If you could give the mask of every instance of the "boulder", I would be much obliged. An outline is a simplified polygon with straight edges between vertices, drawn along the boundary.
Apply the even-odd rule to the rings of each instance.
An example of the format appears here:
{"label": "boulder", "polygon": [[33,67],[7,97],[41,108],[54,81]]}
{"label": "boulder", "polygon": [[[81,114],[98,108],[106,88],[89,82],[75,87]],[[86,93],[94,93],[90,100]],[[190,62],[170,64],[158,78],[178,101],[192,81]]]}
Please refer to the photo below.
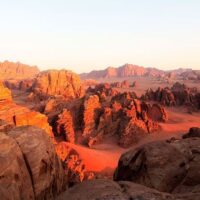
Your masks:
{"label": "boulder", "polygon": [[161,141],[153,142],[142,146],[136,149],[129,151],[121,156],[116,170],[114,176],[114,180],[119,181],[130,181],[144,185],[148,187],[156,189],[159,191],[172,193],[178,195],[185,195],[197,193],[200,194],[200,175],[199,171],[200,161],[199,147],[200,143],[200,138],[188,138],[186,139],[177,140]]}
{"label": "boulder", "polygon": [[191,127],[193,128],[190,128],[189,132],[187,134],[183,135],[183,138],[199,137],[200,137],[200,128],[196,127]]}
{"label": "boulder", "polygon": [[30,126],[24,126],[15,128],[8,133],[8,136],[14,139],[18,145],[22,153],[27,169],[29,172],[29,176],[27,175],[27,179],[30,178],[32,182],[33,192],[34,190],[35,199],[52,199],[65,188],[65,177],[62,165],[60,160],[57,155],[52,142],[49,136],[45,132],[45,131],[36,127]]}
{"label": "boulder", "polygon": [[4,133],[0,133],[0,187],[0,198],[3,200],[9,199],[10,200],[28,200],[35,199],[35,197],[33,189],[31,177],[22,153],[20,148],[17,143],[13,138],[8,136]]}

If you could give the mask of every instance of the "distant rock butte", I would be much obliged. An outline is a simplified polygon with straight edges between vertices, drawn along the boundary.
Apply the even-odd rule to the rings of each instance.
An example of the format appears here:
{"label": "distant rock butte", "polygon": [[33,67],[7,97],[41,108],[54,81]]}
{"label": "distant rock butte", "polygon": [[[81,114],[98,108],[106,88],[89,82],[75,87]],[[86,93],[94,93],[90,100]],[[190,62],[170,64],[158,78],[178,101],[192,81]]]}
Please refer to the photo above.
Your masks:
{"label": "distant rock butte", "polygon": [[39,69],[35,66],[31,66],[24,64],[23,64],[19,62],[13,63],[15,62],[3,61],[5,62],[0,62],[0,80],[17,79],[23,79],[32,78],[39,73]]}

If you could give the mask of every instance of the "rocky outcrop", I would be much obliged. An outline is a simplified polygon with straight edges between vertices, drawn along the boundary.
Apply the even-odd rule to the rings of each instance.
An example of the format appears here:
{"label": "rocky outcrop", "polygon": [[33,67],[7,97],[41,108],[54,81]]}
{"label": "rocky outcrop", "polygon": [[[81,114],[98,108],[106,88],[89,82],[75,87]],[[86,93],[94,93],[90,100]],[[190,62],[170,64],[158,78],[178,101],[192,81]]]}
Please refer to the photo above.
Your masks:
{"label": "rocky outcrop", "polygon": [[112,87],[121,88],[127,89],[131,87],[134,87],[135,86],[135,82],[134,81],[131,85],[128,80],[125,80],[121,82],[117,82],[111,83],[111,85]]}
{"label": "rocky outcrop", "polygon": [[1,81],[0,83],[0,101],[6,100],[11,101],[12,101],[12,97],[11,92],[8,88],[7,89]]}
{"label": "rocky outcrop", "polygon": [[70,147],[68,145],[66,142],[61,142],[56,145],[56,151],[61,160],[62,160],[65,172],[65,174],[67,177],[67,182],[69,187],[70,187],[85,180],[93,178],[94,176],[92,172],[87,172],[85,168],[85,166],[79,155],[77,151],[76,151]]}
{"label": "rocky outcrop", "polygon": [[183,138],[199,137],[200,137],[200,128],[196,127],[192,127],[192,129],[191,127],[188,133],[183,135]]}
{"label": "rocky outcrop", "polygon": [[[87,135],[88,140],[88,145],[91,146],[102,141],[106,137],[114,136],[118,137],[119,144],[124,147],[128,147],[134,143],[136,143],[143,137],[149,133],[153,132],[159,129],[159,127],[156,121],[149,117],[148,111],[140,100],[135,99],[136,97],[135,93],[129,93],[125,92],[127,93],[118,94],[112,97],[111,101],[100,100],[99,100],[97,95],[89,97],[91,101],[86,101],[84,104],[87,109],[84,112],[84,130],[83,135],[85,136]],[[153,108],[149,105],[148,105],[149,109]],[[100,102],[103,101],[104,103]]]}
{"label": "rocky outcrop", "polygon": [[36,78],[33,84],[33,88],[32,89],[33,93],[41,99],[46,99],[51,96],[61,96],[67,99],[79,98],[83,96],[84,93],[79,76],[74,73],[70,71],[64,70],[48,70],[50,71],[45,71],[40,73]]}
{"label": "rocky outcrop", "polygon": [[200,94],[196,88],[189,88],[184,85],[177,82],[170,88],[159,88],[155,91],[154,91],[151,89],[147,90],[146,94],[141,97],[145,100],[156,101],[160,103],[165,106],[186,106],[192,110],[194,111],[200,109],[200,99],[199,101]]}
{"label": "rocky outcrop", "polygon": [[118,167],[115,172],[114,180],[119,181],[130,181],[150,187],[162,192],[167,192],[179,195],[185,193],[195,193],[200,195],[200,178],[198,169],[200,165],[200,156],[199,152],[200,138],[189,138],[187,139],[177,140],[161,141],[150,143],[128,152],[122,155],[118,163]]}
{"label": "rocky outcrop", "polygon": [[87,98],[87,96],[84,103],[83,120],[83,136],[87,139],[93,135],[96,129],[98,122],[101,106],[100,102],[99,101],[99,97],[97,95],[92,95]]}
{"label": "rocky outcrop", "polygon": [[9,102],[1,101],[0,104],[0,120],[2,120],[8,125],[12,126],[16,126],[33,125],[43,129],[44,130],[45,130],[48,135],[53,138],[54,137],[52,131],[52,129],[49,124],[46,116],[38,112],[32,111],[27,108],[24,107],[16,104],[14,102],[10,101]]}
{"label": "rocky outcrop", "polygon": [[1,162],[0,169],[0,191],[1,199],[14,199],[18,200],[25,199],[54,199],[65,187],[65,177],[61,162],[57,156],[53,145],[50,138],[43,130],[36,127],[30,126],[25,126],[12,129],[7,135],[4,133],[0,133],[0,158]]}
{"label": "rocky outcrop", "polygon": [[39,69],[35,66],[31,66],[17,62],[17,63],[6,61],[0,63],[0,79],[2,80],[15,79],[15,80],[31,78],[35,77],[39,72]]}
{"label": "rocky outcrop", "polygon": [[149,113],[147,113],[150,118],[155,121],[162,122],[166,122],[168,119],[168,115],[164,107],[158,104],[153,104],[153,105],[149,107],[148,112]]}
{"label": "rocky outcrop", "polygon": [[12,90],[18,90],[25,91],[29,92],[31,90],[33,83],[34,79],[28,79],[18,80],[13,79],[9,80],[5,80],[4,83],[6,86],[7,87]]}
{"label": "rocky outcrop", "polygon": [[72,143],[76,142],[75,141],[75,134],[74,130],[73,121],[72,117],[71,112],[66,109],[64,109],[62,113],[58,116],[57,124],[56,129],[57,127],[57,132],[59,135],[63,135],[66,141]]}
{"label": "rocky outcrop", "polygon": [[87,91],[88,94],[93,95],[98,95],[101,101],[111,100],[110,99],[110,98],[118,94],[119,92],[115,89],[113,89],[111,85],[107,83],[104,83],[96,85],[94,88],[89,87]]}

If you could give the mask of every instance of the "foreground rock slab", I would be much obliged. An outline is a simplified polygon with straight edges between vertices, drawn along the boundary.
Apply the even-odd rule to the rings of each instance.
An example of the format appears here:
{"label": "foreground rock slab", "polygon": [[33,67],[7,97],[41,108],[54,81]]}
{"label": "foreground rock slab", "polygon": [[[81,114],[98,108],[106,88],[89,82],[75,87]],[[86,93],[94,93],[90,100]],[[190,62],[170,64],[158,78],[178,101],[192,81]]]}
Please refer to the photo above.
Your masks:
{"label": "foreground rock slab", "polygon": [[46,133],[45,131],[39,128],[31,126],[21,126],[13,129],[6,134],[4,133],[0,133],[0,163],[1,161],[0,170],[0,196],[2,200],[7,199],[19,200],[24,199],[24,200],[35,199],[54,199],[56,195],[60,193],[65,187],[65,181],[66,181],[63,168],[60,160],[57,155],[50,137]]}

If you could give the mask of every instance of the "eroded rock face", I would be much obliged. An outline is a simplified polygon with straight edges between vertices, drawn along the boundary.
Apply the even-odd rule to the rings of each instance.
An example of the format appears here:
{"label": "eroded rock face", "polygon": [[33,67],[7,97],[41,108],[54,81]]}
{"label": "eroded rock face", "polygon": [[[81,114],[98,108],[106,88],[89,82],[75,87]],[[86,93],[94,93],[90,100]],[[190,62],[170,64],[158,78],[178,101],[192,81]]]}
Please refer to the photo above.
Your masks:
{"label": "eroded rock face", "polygon": [[45,99],[49,97],[50,96],[54,96],[59,95],[67,99],[70,99],[82,97],[84,93],[79,76],[74,73],[70,71],[64,70],[50,70],[48,71],[42,72],[38,75],[33,84],[33,92],[36,96],[38,95],[41,99]]}
{"label": "eroded rock face", "polygon": [[66,109],[65,108],[61,114],[60,114],[58,119],[57,122],[57,132],[59,135],[63,135],[64,136],[66,141],[72,143],[76,142],[75,141],[75,134],[74,129],[72,116],[70,111]]}
{"label": "eroded rock face", "polygon": [[1,199],[13,199],[18,200],[25,199],[23,200],[36,199],[54,199],[59,193],[65,189],[66,185],[66,181],[64,171],[61,162],[56,153],[52,142],[50,137],[45,133],[45,131],[39,128],[31,126],[24,126],[20,127],[14,128],[7,133],[0,132],[0,163],[1,161],[0,170],[0,193]]}
{"label": "eroded rock face", "polygon": [[165,141],[161,141],[150,143],[140,147],[136,150],[132,150],[122,155],[120,159],[114,176],[114,180],[119,181],[130,181],[144,185],[158,190],[164,192],[168,192],[176,194],[191,193],[200,193],[200,178],[198,169],[200,165],[200,157],[199,153],[200,138],[187,138],[189,139],[175,140]]}
{"label": "eroded rock face", "polygon": [[160,102],[162,105],[167,106],[186,106],[191,109],[189,110],[191,111],[195,111],[199,109],[200,109],[200,101],[199,99],[200,95],[197,89],[195,88],[189,88],[185,86],[187,85],[181,84],[177,82],[170,88],[159,88],[155,91],[154,91],[151,89],[149,89],[143,97],[143,99],[147,100],[156,101]]}
{"label": "eroded rock face", "polygon": [[94,95],[90,96],[85,100],[84,105],[83,124],[84,128],[83,129],[83,135],[87,140],[88,136],[89,136],[93,135],[96,129],[97,123],[98,123],[97,120],[98,120],[101,107],[101,105],[99,101],[99,97],[97,95]]}
{"label": "eroded rock face", "polygon": [[[125,92],[125,93],[114,95],[112,99],[105,102],[104,100],[99,100],[97,96],[90,96],[91,101],[86,101],[84,105],[87,105],[88,110],[84,111],[84,123],[85,121],[84,127],[87,131],[88,144],[90,147],[97,143],[101,142],[105,137],[113,136],[117,136],[119,140],[119,145],[124,147],[128,147],[134,143],[136,143],[143,137],[149,133],[153,132],[159,129],[157,122],[148,116],[149,110],[146,108],[147,106],[150,110],[154,108],[148,105],[135,98],[136,97],[135,93],[129,93]],[[163,113],[159,113],[161,117],[165,118]],[[97,112],[95,116],[95,111]]]}
{"label": "eroded rock face", "polygon": [[[61,142],[56,145],[56,151],[61,160],[62,160],[66,176],[67,176],[68,184],[70,186],[72,186],[83,181],[94,177],[93,173],[85,171],[85,166],[83,162],[80,158],[78,152],[71,148],[71,146],[70,148],[66,142]],[[90,174],[90,177],[87,175]]]}
{"label": "eroded rock face", "polygon": [[25,160],[27,169],[29,170],[29,176],[26,177],[30,178],[32,182],[33,192],[34,190],[35,199],[53,199],[54,196],[63,190],[64,185],[64,181],[65,175],[60,161],[56,154],[53,144],[49,136],[43,130],[36,127],[30,126],[25,126],[21,127],[18,127],[12,130],[7,135],[11,137],[17,142]]}
{"label": "eroded rock face", "polygon": [[148,111],[148,113],[149,117],[155,121],[162,122],[166,122],[168,119],[168,115],[164,107],[158,104],[153,104]]}
{"label": "eroded rock face", "polygon": [[12,97],[11,92],[8,88],[7,89],[1,81],[0,83],[0,101],[6,100],[11,101],[12,101]]}

